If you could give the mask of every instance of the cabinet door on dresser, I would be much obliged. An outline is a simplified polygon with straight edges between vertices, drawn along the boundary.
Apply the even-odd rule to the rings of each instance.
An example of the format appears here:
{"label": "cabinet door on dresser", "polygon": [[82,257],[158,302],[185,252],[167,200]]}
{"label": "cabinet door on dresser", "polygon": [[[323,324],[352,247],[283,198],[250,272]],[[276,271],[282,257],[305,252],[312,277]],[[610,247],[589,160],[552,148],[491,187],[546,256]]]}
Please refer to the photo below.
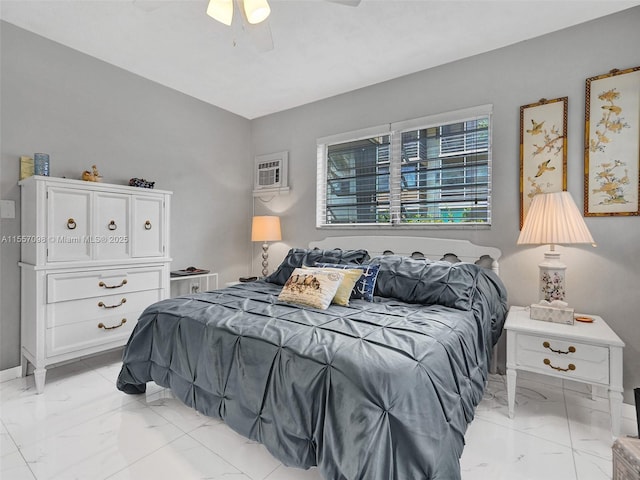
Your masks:
{"label": "cabinet door on dresser", "polygon": [[109,259],[124,259],[130,257],[130,228],[131,196],[115,193],[96,192],[94,199],[94,207],[93,224],[95,256],[96,260]]}
{"label": "cabinet door on dresser", "polygon": [[132,200],[133,204],[133,212],[132,233],[131,237],[132,243],[132,257],[156,257],[164,255],[164,202],[163,198],[134,195]]}
{"label": "cabinet door on dresser", "polygon": [[52,262],[91,260],[91,244],[89,240],[91,232],[90,215],[92,204],[92,196],[90,191],[56,187],[48,187],[47,192],[48,224],[47,229],[48,240],[47,245],[47,261]]}

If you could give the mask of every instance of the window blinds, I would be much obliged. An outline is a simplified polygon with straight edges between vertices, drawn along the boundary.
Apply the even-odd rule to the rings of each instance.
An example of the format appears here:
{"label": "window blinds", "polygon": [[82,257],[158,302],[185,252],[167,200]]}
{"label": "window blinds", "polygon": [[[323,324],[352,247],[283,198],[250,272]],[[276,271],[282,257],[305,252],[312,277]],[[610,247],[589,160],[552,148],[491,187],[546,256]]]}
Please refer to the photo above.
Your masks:
{"label": "window blinds", "polygon": [[389,225],[436,224],[490,224],[491,164],[491,106],[483,106],[398,123],[318,140],[318,177],[317,226],[366,224]]}

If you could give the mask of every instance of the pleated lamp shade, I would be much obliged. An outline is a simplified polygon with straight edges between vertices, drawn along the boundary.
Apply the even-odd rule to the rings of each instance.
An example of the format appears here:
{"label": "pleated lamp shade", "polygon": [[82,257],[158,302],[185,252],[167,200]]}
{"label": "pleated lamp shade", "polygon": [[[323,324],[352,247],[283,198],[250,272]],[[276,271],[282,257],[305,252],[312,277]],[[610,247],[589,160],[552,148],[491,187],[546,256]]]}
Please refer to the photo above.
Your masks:
{"label": "pleated lamp shade", "polygon": [[591,244],[595,246],[594,240],[585,223],[581,214],[571,196],[567,191],[546,193],[534,196],[518,239],[516,244],[523,245],[533,245],[550,244],[550,250],[544,254],[544,260],[539,265],[539,277],[538,298],[549,302],[565,300],[567,288],[565,279],[566,265],[560,261],[560,254],[556,252],[554,246],[558,244]]}
{"label": "pleated lamp shade", "polygon": [[516,243],[520,245],[561,244],[594,244],[594,240],[569,192],[564,191],[560,192],[538,194],[534,196],[518,239]]}

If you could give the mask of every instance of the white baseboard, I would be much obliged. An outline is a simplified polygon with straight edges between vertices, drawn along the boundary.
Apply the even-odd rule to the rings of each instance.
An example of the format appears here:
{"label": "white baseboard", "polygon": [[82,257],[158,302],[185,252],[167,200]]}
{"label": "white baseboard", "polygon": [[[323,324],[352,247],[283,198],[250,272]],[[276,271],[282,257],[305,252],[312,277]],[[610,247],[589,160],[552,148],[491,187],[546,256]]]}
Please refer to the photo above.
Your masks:
{"label": "white baseboard", "polygon": [[21,366],[16,366],[18,367],[15,367],[0,371],[0,383],[15,379],[21,376]]}

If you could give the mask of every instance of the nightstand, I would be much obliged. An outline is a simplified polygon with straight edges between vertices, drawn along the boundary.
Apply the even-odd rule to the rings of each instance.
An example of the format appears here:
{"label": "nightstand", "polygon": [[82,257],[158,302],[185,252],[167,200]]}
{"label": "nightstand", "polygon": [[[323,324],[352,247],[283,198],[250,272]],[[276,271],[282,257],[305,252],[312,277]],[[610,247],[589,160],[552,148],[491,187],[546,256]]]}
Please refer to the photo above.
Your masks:
{"label": "nightstand", "polygon": [[570,325],[533,320],[529,318],[529,307],[511,306],[504,328],[507,332],[507,383],[509,415],[512,419],[514,415],[517,370],[528,371],[606,388],[609,393],[611,428],[614,437],[618,437],[620,429],[623,384],[622,379],[623,371],[622,367],[624,342],[615,334],[602,318],[592,315],[593,323],[576,322]]}
{"label": "nightstand", "polygon": [[205,291],[214,290],[218,288],[218,273],[203,273],[205,274],[200,274],[176,276],[170,276],[171,290],[171,297],[175,297],[180,295],[204,292]]}

